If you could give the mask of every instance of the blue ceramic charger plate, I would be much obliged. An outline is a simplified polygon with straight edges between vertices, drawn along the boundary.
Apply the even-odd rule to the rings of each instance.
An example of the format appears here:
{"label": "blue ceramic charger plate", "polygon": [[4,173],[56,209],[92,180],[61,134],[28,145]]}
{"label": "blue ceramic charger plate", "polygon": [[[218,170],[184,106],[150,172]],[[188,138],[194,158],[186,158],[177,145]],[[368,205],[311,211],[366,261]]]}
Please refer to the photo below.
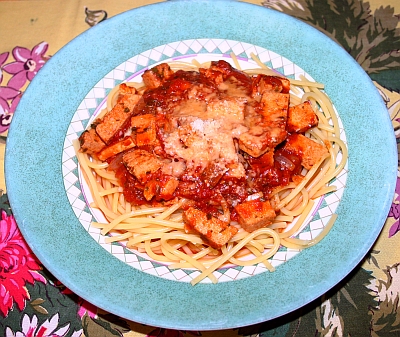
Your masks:
{"label": "blue ceramic charger plate", "polygon": [[[177,329],[196,330],[224,329],[248,325],[272,319],[292,311],[319,297],[345,277],[364,257],[381,231],[393,197],[397,167],[397,151],[391,123],[386,108],[372,82],[359,66],[344,50],[321,33],[299,21],[280,13],[258,6],[232,1],[172,1],[144,7],[123,13],[92,28],[68,44],[49,60],[27,89],[13,118],[7,141],[5,171],[8,194],[15,217],[24,237],[42,263],[64,284],[79,295],[101,308],[128,319],[150,325]],[[314,79],[325,84],[325,90],[335,105],[344,126],[349,150],[348,174],[342,199],[336,211],[338,218],[331,232],[317,245],[300,253],[272,273],[267,272],[229,282],[199,284],[194,287],[187,283],[161,278],[131,267],[106,251],[88,234],[76,216],[67,196],[63,178],[64,143],[72,117],[88,93],[104,76],[127,60],[148,50],[174,42],[196,39],[230,39],[262,47],[283,56],[303,69]]]}

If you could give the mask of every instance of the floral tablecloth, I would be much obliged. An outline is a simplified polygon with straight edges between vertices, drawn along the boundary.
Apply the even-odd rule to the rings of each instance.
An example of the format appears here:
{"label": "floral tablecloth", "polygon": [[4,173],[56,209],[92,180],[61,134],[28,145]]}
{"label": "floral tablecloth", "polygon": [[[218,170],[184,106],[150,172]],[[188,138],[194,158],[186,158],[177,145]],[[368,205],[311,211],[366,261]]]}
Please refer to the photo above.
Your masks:
{"label": "floral tablecloth", "polygon": [[[50,57],[75,36],[97,24],[123,11],[155,2],[151,0],[80,0],[66,1],[58,0],[0,1],[0,212],[0,336],[12,337],[121,336],[264,336],[400,336],[400,195],[400,184],[398,183],[391,209],[381,235],[362,263],[340,284],[316,301],[286,316],[268,322],[246,327],[221,331],[177,331],[148,326],[126,320],[97,308],[76,295],[50,274],[30,250],[19,231],[8,202],[3,170],[7,132],[17,105],[29,83]],[[278,10],[298,18],[322,31],[343,46],[371,77],[386,103],[396,137],[400,137],[400,0],[321,0],[317,1],[303,0],[254,0],[248,2]]]}

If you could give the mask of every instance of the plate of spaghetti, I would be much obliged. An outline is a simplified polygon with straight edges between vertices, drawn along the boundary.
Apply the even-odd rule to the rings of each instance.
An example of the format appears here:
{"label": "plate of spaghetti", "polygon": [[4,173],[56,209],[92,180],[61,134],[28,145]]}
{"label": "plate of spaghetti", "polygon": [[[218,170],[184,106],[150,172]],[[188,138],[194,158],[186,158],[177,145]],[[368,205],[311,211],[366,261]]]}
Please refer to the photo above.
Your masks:
{"label": "plate of spaghetti", "polygon": [[[82,34],[52,57],[27,89],[12,122],[6,150],[6,179],[9,198],[21,231],[34,252],[46,267],[70,289],[99,307],[125,318],[146,324],[177,329],[202,330],[224,329],[258,323],[284,315],[316,299],[341,281],[363,258],[379,235],[393,196],[397,169],[396,146],[389,117],[378,93],[366,74],[346,52],[318,31],[288,16],[257,6],[235,2],[202,0],[170,2],[143,7],[116,16]],[[74,69],[64,68],[72,62]]]}

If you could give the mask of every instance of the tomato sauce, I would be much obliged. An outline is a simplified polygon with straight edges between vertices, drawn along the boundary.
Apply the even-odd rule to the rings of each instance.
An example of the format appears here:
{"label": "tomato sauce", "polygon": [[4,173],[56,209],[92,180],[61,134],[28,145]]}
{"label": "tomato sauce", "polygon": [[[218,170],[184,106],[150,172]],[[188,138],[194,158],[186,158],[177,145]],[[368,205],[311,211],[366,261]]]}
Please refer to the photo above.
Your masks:
{"label": "tomato sauce", "polygon": [[[224,174],[218,178],[216,183],[210,186],[202,179],[201,170],[197,172],[184,173],[178,177],[179,183],[173,193],[166,198],[161,199],[156,196],[148,201],[143,194],[146,182],[154,180],[162,187],[171,177],[160,170],[147,176],[145,182],[138,181],[125,167],[121,162],[114,162],[113,169],[120,184],[123,188],[125,199],[134,205],[153,204],[159,204],[177,198],[186,198],[192,200],[198,208],[209,214],[217,214],[221,212],[221,201],[225,200],[230,210],[232,220],[237,220],[238,215],[234,209],[234,206],[245,201],[250,195],[261,192],[267,198],[273,189],[278,186],[287,185],[291,180],[291,176],[300,174],[301,170],[300,157],[277,148],[271,153],[255,158],[239,150],[244,159],[245,177],[237,178]],[[197,100],[206,100],[218,91],[218,81],[234,78],[234,82],[245,95],[251,95],[255,90],[254,85],[258,85],[259,80],[233,68],[224,61],[214,62],[209,69],[198,72],[178,70],[159,87],[145,91],[140,102],[135,106],[134,115],[150,114],[156,116],[157,138],[162,149],[164,148],[163,139],[163,129],[167,122],[167,116],[182,102],[188,99],[188,95],[194,95]],[[251,102],[253,112],[258,113],[259,107],[257,102]],[[172,160],[159,148],[157,153],[165,155],[167,160]],[[147,152],[155,152],[151,147],[146,147]],[[279,86],[275,82],[270,84],[275,87]]]}

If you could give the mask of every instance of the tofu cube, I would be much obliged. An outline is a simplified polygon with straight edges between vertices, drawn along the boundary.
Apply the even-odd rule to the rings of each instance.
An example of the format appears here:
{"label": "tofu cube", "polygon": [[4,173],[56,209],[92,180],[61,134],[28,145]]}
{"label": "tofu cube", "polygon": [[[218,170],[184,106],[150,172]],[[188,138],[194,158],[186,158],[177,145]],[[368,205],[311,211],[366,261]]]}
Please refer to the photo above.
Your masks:
{"label": "tofu cube", "polygon": [[256,97],[266,92],[289,93],[290,89],[290,81],[287,79],[282,77],[259,74],[253,79],[252,86],[252,97]]}
{"label": "tofu cube", "polygon": [[142,76],[142,78],[146,87],[150,89],[159,87],[162,83],[164,79],[167,79],[173,75],[174,73],[171,69],[168,64],[164,63],[162,63],[148,70],[146,70]]}
{"label": "tofu cube", "polygon": [[158,182],[155,180],[151,180],[146,183],[146,184],[143,191],[143,194],[147,201],[149,201],[156,195],[159,188]]}
{"label": "tofu cube", "polygon": [[125,83],[121,83],[119,86],[119,91],[120,95],[132,94],[136,94],[137,92],[136,88],[131,86],[129,86]]}
{"label": "tofu cube", "polygon": [[239,148],[243,151],[256,158],[262,155],[268,151],[269,149],[268,144],[267,142],[264,134],[258,135],[254,135],[249,132],[245,132],[240,135],[239,142]]}
{"label": "tofu cube", "polygon": [[207,186],[213,188],[216,186],[223,176],[228,169],[224,166],[218,165],[218,163],[210,163],[201,174],[201,179],[205,182]]}
{"label": "tofu cube", "polygon": [[136,140],[137,146],[151,145],[155,145],[157,140],[156,136],[156,123],[155,116],[148,114],[143,115],[139,115],[131,117],[131,126],[136,132]]}
{"label": "tofu cube", "polygon": [[122,140],[115,143],[106,147],[98,154],[98,158],[102,161],[104,161],[110,158],[115,155],[132,148],[136,146],[136,145],[132,137],[128,136],[123,139]]}
{"label": "tofu cube", "polygon": [[262,129],[262,133],[258,134],[255,131],[256,127],[249,130],[249,132],[242,133],[239,138],[239,147],[240,149],[254,157],[259,157],[265,153],[270,151],[286,139],[287,133],[286,128],[276,127],[270,127],[268,126]]}
{"label": "tofu cube", "polygon": [[210,246],[216,249],[220,248],[224,245],[237,233],[238,229],[234,226],[230,226],[228,223],[224,222],[213,216],[204,212],[193,207],[189,207],[188,209],[183,212],[183,219],[186,225],[190,228],[196,231],[208,242]]}
{"label": "tofu cube", "polygon": [[236,205],[235,209],[239,216],[239,223],[243,229],[248,232],[252,232],[256,230],[267,226],[272,223],[273,219],[277,216],[269,201],[263,201],[256,199],[257,200],[252,200]]}
{"label": "tofu cube", "polygon": [[86,153],[90,155],[94,155],[101,151],[106,145],[96,132],[95,129],[90,129],[85,131],[84,131],[79,138],[80,146],[80,151],[84,153]]}
{"label": "tofu cube", "polygon": [[163,200],[165,201],[170,200],[174,197],[173,194],[178,186],[179,184],[179,180],[171,176],[164,176],[160,179],[154,179],[147,182],[144,188],[143,193],[146,199],[146,200],[150,201],[154,196],[158,200]]}
{"label": "tofu cube", "polygon": [[289,152],[294,154],[301,158],[301,162],[302,166],[308,170],[312,168],[312,166],[322,158],[328,154],[328,150],[326,146],[322,145],[311,139],[301,134],[293,134],[288,136],[287,140],[283,148]]}
{"label": "tofu cube", "polygon": [[313,109],[309,101],[306,101],[300,104],[289,108],[288,114],[287,127],[288,132],[293,133],[302,133],[315,126],[318,124],[318,118]]}
{"label": "tofu cube", "polygon": [[131,116],[131,110],[127,107],[125,107],[122,103],[118,103],[112,108],[96,126],[96,132],[106,144],[109,144],[130,118]]}
{"label": "tofu cube", "polygon": [[173,198],[173,194],[178,186],[180,182],[176,178],[171,176],[166,179],[164,179],[160,185],[159,197],[164,200],[169,200]]}
{"label": "tofu cube", "polygon": [[239,122],[243,122],[244,118],[244,113],[245,105],[246,101],[244,99],[236,97],[228,98],[223,100],[217,99],[209,101],[207,105],[206,117],[209,119],[217,119],[222,118],[225,120],[238,123]]}
{"label": "tofu cube", "polygon": [[268,124],[268,125],[282,128],[286,128],[287,117],[288,113],[289,105],[289,94],[287,94],[276,92],[264,92],[261,98],[261,105],[262,109],[261,113],[263,116],[263,122]]}
{"label": "tofu cube", "polygon": [[134,108],[137,104],[141,98],[143,96],[136,94],[126,94],[124,95],[120,95],[120,97],[118,99],[118,103],[123,105],[125,109],[129,109],[132,113],[134,109]]}
{"label": "tofu cube", "polygon": [[129,172],[133,175],[142,183],[146,182],[148,174],[156,172],[162,165],[162,162],[153,154],[147,151],[139,149],[134,150],[124,154],[122,159],[124,164]]}

